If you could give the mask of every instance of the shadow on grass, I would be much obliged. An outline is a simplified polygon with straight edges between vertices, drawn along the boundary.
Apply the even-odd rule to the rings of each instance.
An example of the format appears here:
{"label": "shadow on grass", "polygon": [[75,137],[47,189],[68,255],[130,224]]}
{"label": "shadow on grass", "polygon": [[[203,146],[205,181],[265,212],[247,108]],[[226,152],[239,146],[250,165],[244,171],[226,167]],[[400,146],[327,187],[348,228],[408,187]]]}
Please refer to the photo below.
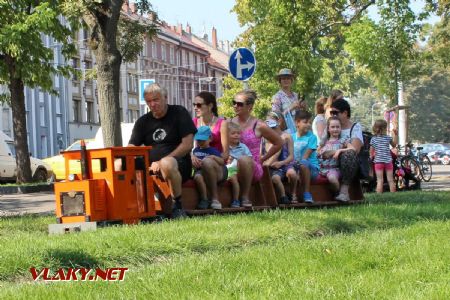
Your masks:
{"label": "shadow on grass", "polygon": [[44,264],[48,263],[48,265],[51,265],[57,268],[94,268],[99,267],[99,261],[92,257],[88,254],[82,251],[53,250],[48,253],[44,258]]}

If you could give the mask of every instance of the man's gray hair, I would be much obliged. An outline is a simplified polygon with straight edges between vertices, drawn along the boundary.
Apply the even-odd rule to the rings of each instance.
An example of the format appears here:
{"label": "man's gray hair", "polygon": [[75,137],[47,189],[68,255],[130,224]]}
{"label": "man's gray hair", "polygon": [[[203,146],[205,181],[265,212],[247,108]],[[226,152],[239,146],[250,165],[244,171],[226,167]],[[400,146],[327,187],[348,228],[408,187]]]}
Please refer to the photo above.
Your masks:
{"label": "man's gray hair", "polygon": [[147,94],[158,94],[164,98],[167,99],[167,89],[163,87],[156,83],[152,83],[154,84],[147,85],[144,90],[144,96]]}

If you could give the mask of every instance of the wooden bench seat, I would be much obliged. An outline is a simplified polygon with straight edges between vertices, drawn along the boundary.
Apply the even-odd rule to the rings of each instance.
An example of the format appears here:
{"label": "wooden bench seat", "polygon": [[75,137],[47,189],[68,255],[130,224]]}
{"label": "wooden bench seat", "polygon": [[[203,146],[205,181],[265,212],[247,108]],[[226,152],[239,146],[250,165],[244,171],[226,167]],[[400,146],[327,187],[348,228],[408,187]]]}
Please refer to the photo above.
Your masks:
{"label": "wooden bench seat", "polygon": [[[330,204],[338,202],[334,200],[334,196],[330,189],[328,181],[326,177],[320,176],[311,182],[310,191],[312,195],[315,202],[323,203],[331,203]],[[361,186],[359,180],[355,179],[350,186],[349,189],[350,200],[355,201],[359,201],[363,200],[363,194]],[[304,190],[300,180],[299,180],[297,188],[297,197],[299,202],[303,203],[303,192]],[[285,186],[286,193],[289,193],[289,185],[286,181]],[[295,207],[295,204],[289,206]]]}
{"label": "wooden bench seat", "polygon": [[[203,215],[217,213],[221,214],[256,211],[278,207],[283,208],[298,208],[315,207],[334,206],[343,204],[334,200],[334,196],[331,192],[328,186],[328,182],[326,178],[319,178],[311,183],[311,191],[315,203],[309,204],[303,202],[303,187],[299,180],[297,191],[298,204],[290,204],[286,205],[278,204],[278,200],[271,179],[268,167],[264,167],[264,174],[260,181],[252,184],[250,195],[253,205],[251,208],[231,208],[232,196],[232,189],[231,185],[227,180],[218,185],[219,200],[223,207],[220,211],[211,209],[201,210],[196,209],[199,199],[199,197],[194,180],[189,180],[182,184],[182,206],[189,215]],[[171,205],[167,205],[170,200],[170,191],[167,184],[153,175],[153,180],[158,191],[161,207],[161,211],[166,214],[171,214]],[[349,191],[351,200],[348,204],[354,204],[363,201],[363,194],[359,180],[355,180],[350,187]],[[289,187],[286,182],[285,187],[287,192],[289,192]]]}

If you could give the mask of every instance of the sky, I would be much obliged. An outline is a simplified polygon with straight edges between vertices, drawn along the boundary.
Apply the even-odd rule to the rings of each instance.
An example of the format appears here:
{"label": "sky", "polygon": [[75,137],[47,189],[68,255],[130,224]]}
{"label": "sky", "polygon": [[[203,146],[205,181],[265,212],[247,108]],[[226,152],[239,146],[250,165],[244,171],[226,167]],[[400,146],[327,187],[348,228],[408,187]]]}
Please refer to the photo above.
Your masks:
{"label": "sky", "polygon": [[235,0],[151,0],[154,9],[158,14],[160,19],[165,21],[171,25],[175,25],[180,22],[185,29],[187,22],[191,25],[193,33],[197,35],[203,35],[205,28],[210,40],[211,38],[211,30],[213,26],[217,29],[218,40],[226,40],[233,41],[243,30],[239,25],[236,14],[229,11],[234,7]]}
{"label": "sky", "polygon": [[[160,19],[165,21],[171,25],[175,25],[180,22],[185,29],[187,22],[191,25],[194,34],[201,36],[205,31],[211,39],[211,28],[214,26],[217,30],[218,40],[226,40],[233,41],[243,30],[239,25],[236,14],[229,11],[234,7],[235,0],[151,0],[153,7],[158,14]],[[420,11],[424,4],[424,0],[410,1],[414,12]],[[375,8],[371,8],[368,13],[372,18],[376,18]],[[434,24],[439,18],[433,17],[426,21]]]}

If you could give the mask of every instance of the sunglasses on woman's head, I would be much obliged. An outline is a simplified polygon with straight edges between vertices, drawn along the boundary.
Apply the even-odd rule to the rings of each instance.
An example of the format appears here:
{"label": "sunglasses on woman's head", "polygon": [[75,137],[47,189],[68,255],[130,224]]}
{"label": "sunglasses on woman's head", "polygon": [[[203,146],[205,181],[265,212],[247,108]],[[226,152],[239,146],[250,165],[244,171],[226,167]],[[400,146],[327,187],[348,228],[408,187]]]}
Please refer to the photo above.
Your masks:
{"label": "sunglasses on woman's head", "polygon": [[193,106],[197,108],[201,108],[203,104],[204,106],[204,103],[193,103]]}
{"label": "sunglasses on woman's head", "polygon": [[232,103],[233,106],[243,107],[246,103],[244,102],[238,102],[233,100]]}

